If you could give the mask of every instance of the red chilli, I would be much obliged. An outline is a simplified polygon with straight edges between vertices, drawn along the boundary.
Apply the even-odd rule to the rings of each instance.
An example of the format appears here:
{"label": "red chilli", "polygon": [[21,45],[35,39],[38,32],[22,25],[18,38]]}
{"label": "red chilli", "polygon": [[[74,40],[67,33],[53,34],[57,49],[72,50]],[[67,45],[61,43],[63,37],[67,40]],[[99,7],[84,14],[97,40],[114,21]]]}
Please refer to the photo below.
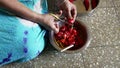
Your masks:
{"label": "red chilli", "polygon": [[89,5],[89,0],[84,0],[84,2],[83,2],[86,9],[87,11],[89,9],[90,3]]}
{"label": "red chilli", "polygon": [[92,9],[93,9],[97,6],[98,2],[98,0],[93,0],[91,1]]}

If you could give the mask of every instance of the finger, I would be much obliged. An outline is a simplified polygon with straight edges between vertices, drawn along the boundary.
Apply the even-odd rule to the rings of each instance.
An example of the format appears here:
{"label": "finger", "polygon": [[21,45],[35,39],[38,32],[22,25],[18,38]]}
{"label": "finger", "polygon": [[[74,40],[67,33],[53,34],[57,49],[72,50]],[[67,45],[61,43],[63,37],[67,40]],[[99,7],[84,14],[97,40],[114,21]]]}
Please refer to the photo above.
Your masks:
{"label": "finger", "polygon": [[55,14],[56,16],[60,17],[62,14],[63,13],[61,9],[60,11]]}
{"label": "finger", "polygon": [[76,8],[74,8],[71,13],[72,13],[73,20],[75,21],[77,15],[77,11]]}
{"label": "finger", "polygon": [[59,10],[58,14],[61,16],[63,12],[62,10]]}
{"label": "finger", "polygon": [[74,11],[73,13],[75,14],[73,16],[74,18],[75,21],[77,14],[77,10],[75,6]]}
{"label": "finger", "polygon": [[55,26],[58,30],[59,29],[59,25],[57,21],[55,24]]}
{"label": "finger", "polygon": [[55,24],[51,27],[54,32],[57,33],[59,32],[59,27],[57,23]]}
{"label": "finger", "polygon": [[68,19],[72,19],[71,10],[69,9],[67,10],[68,14],[67,15]]}

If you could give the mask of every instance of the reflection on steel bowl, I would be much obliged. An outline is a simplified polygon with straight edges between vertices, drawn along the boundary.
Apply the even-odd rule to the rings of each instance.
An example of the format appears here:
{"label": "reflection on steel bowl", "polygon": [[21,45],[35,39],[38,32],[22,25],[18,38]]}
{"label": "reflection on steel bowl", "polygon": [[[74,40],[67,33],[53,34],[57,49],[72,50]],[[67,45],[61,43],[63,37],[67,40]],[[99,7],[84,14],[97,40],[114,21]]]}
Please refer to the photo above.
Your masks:
{"label": "reflection on steel bowl", "polygon": [[[73,29],[77,31],[77,35],[74,36],[74,39],[72,38],[74,41],[69,41],[69,35],[68,37],[65,41],[64,39],[64,43],[63,40],[61,38],[55,36],[57,35],[53,33],[55,32],[51,31],[50,34],[50,41],[53,46],[59,51],[60,51],[69,46],[71,44],[68,44],[73,42],[74,44],[75,45],[71,48],[63,52],[67,53],[71,53],[78,52],[86,48],[86,46],[87,48],[91,40],[89,30],[87,26],[85,24],[78,20],[76,20],[73,27],[75,28]],[[60,22],[59,23],[61,28],[63,25],[66,25],[64,23]],[[66,32],[63,32],[62,36],[61,34],[62,38],[64,37],[64,33]],[[67,35],[71,34],[73,33],[70,33]],[[62,42],[60,41],[62,40]]]}

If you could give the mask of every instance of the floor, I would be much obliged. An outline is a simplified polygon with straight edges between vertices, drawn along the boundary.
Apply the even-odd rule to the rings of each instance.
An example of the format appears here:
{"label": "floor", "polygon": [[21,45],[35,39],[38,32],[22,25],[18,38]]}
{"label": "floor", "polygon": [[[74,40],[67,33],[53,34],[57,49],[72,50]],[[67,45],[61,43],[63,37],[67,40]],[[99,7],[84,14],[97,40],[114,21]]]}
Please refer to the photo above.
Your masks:
{"label": "floor", "polygon": [[81,16],[77,16],[77,20],[78,19],[82,21],[87,24],[88,28],[89,27],[92,38],[92,40],[88,48],[87,49],[82,51],[78,53],[73,54],[69,54],[61,53],[57,51],[51,46],[47,46],[41,55],[40,55],[36,58],[28,62],[24,63],[14,63],[7,65],[6,65],[0,68],[120,68],[120,0],[100,0],[100,2],[97,8],[91,13]]}

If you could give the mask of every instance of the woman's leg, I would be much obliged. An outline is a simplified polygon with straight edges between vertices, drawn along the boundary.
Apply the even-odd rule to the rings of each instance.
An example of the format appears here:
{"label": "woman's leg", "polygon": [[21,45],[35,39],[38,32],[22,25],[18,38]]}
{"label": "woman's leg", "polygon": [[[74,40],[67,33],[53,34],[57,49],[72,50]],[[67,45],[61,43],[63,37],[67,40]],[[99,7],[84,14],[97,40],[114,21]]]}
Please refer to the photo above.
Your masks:
{"label": "woman's leg", "polygon": [[17,27],[20,25],[16,23],[20,22],[15,18],[17,17],[13,16],[12,16],[4,12],[0,11],[0,66],[6,64],[10,63],[17,60],[25,57],[24,47],[17,34]]}
{"label": "woman's leg", "polygon": [[[27,41],[26,47],[28,48],[28,52],[26,57],[18,61],[23,62],[30,60],[34,58],[41,53],[44,48],[45,45],[44,40],[45,42],[44,36],[46,32],[46,30],[39,25],[34,23],[30,21],[29,21],[19,18],[20,22],[25,26],[32,29],[26,30],[28,31],[28,35],[26,36],[25,37]],[[41,13],[39,14],[44,14],[48,11],[44,9],[47,9],[46,2],[45,0],[41,0],[37,1],[35,0],[34,3],[34,9],[32,9],[36,12]]]}

